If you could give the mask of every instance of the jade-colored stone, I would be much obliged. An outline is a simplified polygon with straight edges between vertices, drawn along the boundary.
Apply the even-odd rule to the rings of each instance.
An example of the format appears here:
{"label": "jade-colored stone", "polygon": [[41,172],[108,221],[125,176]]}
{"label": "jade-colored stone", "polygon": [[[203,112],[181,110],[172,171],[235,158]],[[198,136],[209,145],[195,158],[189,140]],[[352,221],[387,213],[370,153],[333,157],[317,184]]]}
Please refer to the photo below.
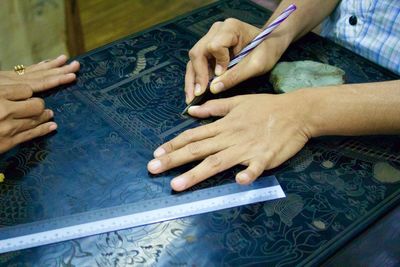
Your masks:
{"label": "jade-colored stone", "polygon": [[314,87],[319,87],[342,84],[346,81],[344,79],[345,73],[341,68],[317,62],[307,60],[305,61],[283,62],[278,63],[272,71],[270,75],[270,81],[274,88],[275,92],[280,93],[291,92],[301,88]]}

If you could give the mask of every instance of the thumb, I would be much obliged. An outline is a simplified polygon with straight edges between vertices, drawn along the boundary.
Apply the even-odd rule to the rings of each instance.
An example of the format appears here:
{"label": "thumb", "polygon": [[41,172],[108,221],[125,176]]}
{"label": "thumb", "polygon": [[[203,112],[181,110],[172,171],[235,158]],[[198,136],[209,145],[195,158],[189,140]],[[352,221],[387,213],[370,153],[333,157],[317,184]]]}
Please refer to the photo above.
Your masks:
{"label": "thumb", "polygon": [[202,118],[207,118],[212,116],[217,117],[222,117],[228,114],[236,104],[235,100],[234,99],[236,98],[224,98],[226,99],[211,100],[200,106],[191,106],[188,111],[190,115],[195,117]]}

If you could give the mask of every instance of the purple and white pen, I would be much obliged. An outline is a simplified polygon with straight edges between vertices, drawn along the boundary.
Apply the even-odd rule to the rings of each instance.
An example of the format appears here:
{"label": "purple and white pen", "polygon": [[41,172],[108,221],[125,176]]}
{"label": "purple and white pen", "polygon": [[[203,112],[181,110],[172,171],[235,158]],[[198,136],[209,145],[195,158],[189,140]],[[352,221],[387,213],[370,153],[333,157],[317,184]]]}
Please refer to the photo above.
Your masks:
{"label": "purple and white pen", "polygon": [[[270,24],[259,34],[245,47],[231,60],[228,66],[228,69],[231,68],[237,64],[255,48],[267,38],[269,34],[283,22],[286,18],[290,16],[290,14],[296,10],[296,5],[291,4]],[[204,95],[196,96],[181,114],[185,114],[191,106],[198,104],[201,100]],[[212,80],[211,80],[207,87],[209,89],[210,84]]]}

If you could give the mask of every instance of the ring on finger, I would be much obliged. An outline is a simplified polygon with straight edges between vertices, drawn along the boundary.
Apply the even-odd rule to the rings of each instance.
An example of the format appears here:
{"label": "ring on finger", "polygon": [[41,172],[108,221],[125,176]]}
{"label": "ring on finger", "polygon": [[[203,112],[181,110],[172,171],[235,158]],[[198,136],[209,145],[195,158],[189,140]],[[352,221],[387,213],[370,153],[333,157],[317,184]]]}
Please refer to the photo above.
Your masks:
{"label": "ring on finger", "polygon": [[23,75],[25,73],[25,69],[24,65],[20,64],[22,65],[17,64],[19,65],[14,66],[14,71],[19,75]]}

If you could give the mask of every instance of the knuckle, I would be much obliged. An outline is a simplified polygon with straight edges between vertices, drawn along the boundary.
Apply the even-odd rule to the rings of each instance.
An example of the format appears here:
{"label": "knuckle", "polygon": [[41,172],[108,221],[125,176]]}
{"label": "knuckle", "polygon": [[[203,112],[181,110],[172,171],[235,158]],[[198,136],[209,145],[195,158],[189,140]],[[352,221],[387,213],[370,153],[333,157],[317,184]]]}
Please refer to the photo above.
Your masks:
{"label": "knuckle", "polygon": [[206,109],[216,107],[218,106],[220,101],[216,99],[211,99],[213,100],[208,100],[208,101],[204,103],[202,107]]}
{"label": "knuckle", "polygon": [[217,21],[213,23],[210,29],[217,28],[222,25],[222,22],[221,21]]}
{"label": "knuckle", "polygon": [[188,180],[190,181],[190,184],[194,184],[198,182],[199,178],[197,174],[194,171],[190,171],[186,174],[185,175],[187,178],[188,176]]}
{"label": "knuckle", "polygon": [[49,88],[49,86],[51,83],[51,79],[50,77],[48,78],[44,78],[39,81],[38,84],[39,89],[41,90]]}
{"label": "knuckle", "polygon": [[45,103],[43,99],[39,98],[36,98],[32,99],[33,103],[35,106],[36,109],[37,107],[37,110],[43,112],[45,108]]}
{"label": "knuckle", "polygon": [[217,42],[212,41],[208,43],[207,46],[207,50],[213,53],[218,52],[221,48],[221,46],[216,43]]}
{"label": "knuckle", "polygon": [[188,143],[192,142],[193,138],[193,130],[189,130],[191,129],[184,131],[181,135],[182,140],[187,143]]}
{"label": "knuckle", "polygon": [[214,136],[215,133],[219,126],[219,124],[215,122],[204,126],[203,129],[203,130],[205,134],[205,136]]}
{"label": "knuckle", "polygon": [[164,144],[163,147],[165,150],[165,151],[170,152],[174,150],[174,146],[172,142],[168,142]]}
{"label": "knuckle", "polygon": [[278,153],[272,150],[267,150],[264,154],[264,167],[265,169],[269,169],[272,165],[273,160],[276,158],[277,154]]}
{"label": "knuckle", "polygon": [[1,125],[0,130],[0,136],[7,137],[5,136],[10,136],[11,128],[8,123],[5,123]]}
{"label": "knuckle", "polygon": [[4,120],[5,119],[10,115],[9,110],[5,105],[6,104],[1,103],[0,106],[0,120]]}
{"label": "knuckle", "polygon": [[240,21],[238,19],[232,18],[226,18],[224,22],[229,25],[238,25],[236,24]]}
{"label": "knuckle", "polygon": [[228,77],[227,78],[228,82],[231,84],[235,84],[239,83],[239,72],[235,71],[231,71],[233,72],[230,72]]}
{"label": "knuckle", "polygon": [[25,97],[29,98],[33,96],[33,91],[31,87],[28,85],[24,84],[20,86],[19,89],[20,90],[21,90]]}
{"label": "knuckle", "polygon": [[[39,126],[32,130],[32,133],[33,137],[31,138],[40,137],[38,136],[43,136],[50,132],[49,127],[49,125],[47,124],[43,124]],[[37,129],[37,131],[34,130]]]}
{"label": "knuckle", "polygon": [[188,145],[187,144],[187,149],[189,153],[193,156],[199,156],[201,153],[201,146],[197,141],[196,143],[192,143]]}
{"label": "knuckle", "polygon": [[29,121],[29,124],[30,128],[34,128],[38,123],[39,121],[43,121],[46,119],[42,118],[44,119],[38,119],[40,120],[33,119]]}
{"label": "knuckle", "polygon": [[215,169],[219,169],[220,168],[222,164],[222,160],[219,156],[215,155],[211,155],[205,159],[205,164],[211,168]]}
{"label": "knuckle", "polygon": [[159,159],[163,162],[163,166],[165,167],[169,167],[173,161],[173,160],[169,154],[168,154],[166,155],[165,155],[161,158]]}
{"label": "knuckle", "polygon": [[0,88],[0,98],[7,99],[9,99],[10,96],[12,96],[13,90],[13,88],[9,86],[8,86],[4,88]]}
{"label": "knuckle", "polygon": [[265,68],[266,64],[265,64],[264,60],[263,60],[259,58],[253,58],[251,62],[253,71],[254,71],[256,75],[258,75],[264,73]]}
{"label": "knuckle", "polygon": [[17,145],[15,141],[11,138],[4,138],[6,139],[2,139],[0,145],[0,153],[6,152],[6,151],[10,149],[16,145]]}
{"label": "knuckle", "polygon": [[190,49],[188,55],[189,53],[189,58],[192,60],[196,60],[194,59],[198,58],[199,54],[200,54],[198,49],[196,47],[192,47],[194,48]]}
{"label": "knuckle", "polygon": [[[43,133],[43,129],[41,129],[37,131],[32,130],[26,131],[24,137],[25,140],[29,140],[33,139],[36,135],[39,136],[42,131]],[[34,133],[37,132],[37,134]]]}

